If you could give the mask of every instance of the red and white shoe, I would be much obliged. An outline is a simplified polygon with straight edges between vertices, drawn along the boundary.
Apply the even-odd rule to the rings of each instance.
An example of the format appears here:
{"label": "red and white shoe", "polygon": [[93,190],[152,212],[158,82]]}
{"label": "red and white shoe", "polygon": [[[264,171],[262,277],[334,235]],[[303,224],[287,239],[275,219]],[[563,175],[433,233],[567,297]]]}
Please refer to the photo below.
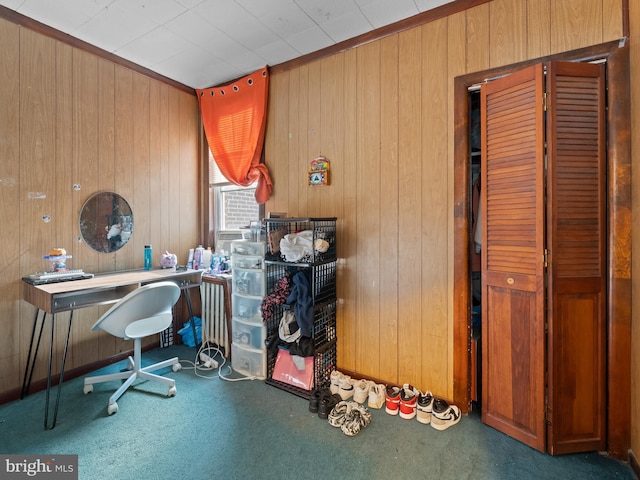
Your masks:
{"label": "red and white shoe", "polygon": [[387,386],[385,394],[385,412],[391,415],[396,415],[399,413],[400,395],[400,388],[393,386]]}
{"label": "red and white shoe", "polygon": [[404,384],[402,389],[400,391],[400,400],[399,409],[400,417],[408,420],[412,419],[416,416],[416,412],[417,402],[419,391],[409,384]]}

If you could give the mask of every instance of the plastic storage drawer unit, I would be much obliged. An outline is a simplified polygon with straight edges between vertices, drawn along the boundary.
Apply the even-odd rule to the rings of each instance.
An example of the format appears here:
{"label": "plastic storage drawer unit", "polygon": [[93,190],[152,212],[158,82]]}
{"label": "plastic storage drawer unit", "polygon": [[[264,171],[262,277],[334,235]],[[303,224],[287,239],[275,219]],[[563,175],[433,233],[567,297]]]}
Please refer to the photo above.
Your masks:
{"label": "plastic storage drawer unit", "polygon": [[243,375],[250,377],[255,377],[261,379],[266,379],[266,350],[259,350],[232,343],[232,366],[233,370]]}
{"label": "plastic storage drawer unit", "polygon": [[262,322],[261,310],[260,309],[263,297],[255,297],[232,294],[232,317],[247,322],[257,323]]}
{"label": "plastic storage drawer unit", "polygon": [[265,325],[261,323],[257,324],[245,322],[233,317],[232,324],[232,342],[240,346],[246,346],[257,349],[261,349],[265,346],[264,344],[266,336],[266,329]]}
{"label": "plastic storage drawer unit", "polygon": [[263,297],[265,293],[265,276],[263,270],[249,270],[234,268],[233,273],[233,283],[232,292],[239,294]]}
{"label": "plastic storage drawer unit", "polygon": [[264,257],[266,250],[266,244],[263,242],[253,242],[242,240],[236,240],[231,243],[231,257],[235,254],[253,256]]}

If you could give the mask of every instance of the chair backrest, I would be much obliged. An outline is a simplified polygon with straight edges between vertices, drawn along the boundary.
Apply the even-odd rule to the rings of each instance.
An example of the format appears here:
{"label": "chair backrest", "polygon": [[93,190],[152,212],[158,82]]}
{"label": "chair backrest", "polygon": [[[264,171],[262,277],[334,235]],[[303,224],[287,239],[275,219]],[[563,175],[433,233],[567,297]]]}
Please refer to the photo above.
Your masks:
{"label": "chair backrest", "polygon": [[125,331],[128,325],[139,320],[151,317],[162,316],[171,318],[172,308],[180,296],[180,288],[173,282],[158,282],[145,285],[136,289],[121,299],[112,307],[93,325],[92,330],[103,330],[117,337],[126,338]]}

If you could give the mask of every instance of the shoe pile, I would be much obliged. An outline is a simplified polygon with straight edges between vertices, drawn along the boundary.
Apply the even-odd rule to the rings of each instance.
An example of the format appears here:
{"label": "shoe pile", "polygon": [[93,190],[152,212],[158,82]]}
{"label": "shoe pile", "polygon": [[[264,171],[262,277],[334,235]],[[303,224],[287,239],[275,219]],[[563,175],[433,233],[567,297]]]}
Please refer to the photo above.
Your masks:
{"label": "shoe pile", "polygon": [[316,388],[311,393],[309,401],[309,411],[312,413],[317,413],[318,417],[322,419],[327,419],[329,414],[336,404],[342,400],[338,394],[332,394],[329,388]]}
{"label": "shoe pile", "polygon": [[377,384],[372,381],[363,379],[355,380],[349,376],[335,370],[330,374],[330,380],[331,384],[330,389],[332,393],[339,394],[343,401],[351,398],[356,402],[360,404],[367,403],[369,408],[381,409],[385,402],[385,385]]}
{"label": "shoe pile", "polygon": [[454,405],[450,405],[443,399],[435,398],[429,390],[422,392],[416,389],[410,384],[404,384],[402,388],[395,386],[387,386],[385,392],[385,411],[391,415],[399,415],[404,419],[411,419],[416,418],[418,422],[425,424],[431,424],[432,427],[438,430],[445,430],[459,422],[461,417],[460,408]]}

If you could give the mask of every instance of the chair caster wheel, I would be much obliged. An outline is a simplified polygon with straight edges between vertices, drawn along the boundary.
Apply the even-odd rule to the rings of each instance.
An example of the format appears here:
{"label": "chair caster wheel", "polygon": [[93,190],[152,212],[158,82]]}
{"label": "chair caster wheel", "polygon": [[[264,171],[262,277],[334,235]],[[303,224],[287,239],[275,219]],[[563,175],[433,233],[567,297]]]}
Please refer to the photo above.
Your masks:
{"label": "chair caster wheel", "polygon": [[177,363],[172,366],[172,370],[173,372],[177,372],[181,370],[182,368],[182,367],[180,363]]}
{"label": "chair caster wheel", "polygon": [[172,397],[176,395],[177,391],[175,386],[173,386],[169,388],[168,393],[168,397]]}
{"label": "chair caster wheel", "polygon": [[93,392],[93,384],[86,384],[88,385],[84,385],[83,392],[85,395],[90,393]]}
{"label": "chair caster wheel", "polygon": [[114,404],[109,404],[108,407],[107,412],[108,410],[108,415],[112,415],[118,412],[118,407],[117,403],[112,403]]}

